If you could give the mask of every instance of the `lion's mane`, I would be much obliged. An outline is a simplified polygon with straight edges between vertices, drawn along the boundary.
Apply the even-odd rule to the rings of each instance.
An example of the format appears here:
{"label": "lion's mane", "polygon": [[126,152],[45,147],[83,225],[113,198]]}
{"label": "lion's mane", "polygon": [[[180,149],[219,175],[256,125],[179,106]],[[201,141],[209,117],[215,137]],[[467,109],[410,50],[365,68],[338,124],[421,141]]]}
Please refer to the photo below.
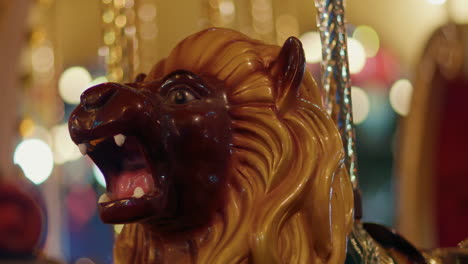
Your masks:
{"label": "lion's mane", "polygon": [[[211,225],[204,233],[187,241],[186,251],[194,251],[191,258],[179,258],[180,263],[222,264],[237,263],[271,264],[282,263],[344,263],[346,243],[346,237],[352,227],[352,188],[347,174],[343,167],[343,148],[339,134],[334,124],[322,107],[320,91],[308,72],[304,76],[297,100],[289,109],[278,109],[275,103],[275,78],[269,68],[278,55],[281,47],[266,44],[253,40],[238,32],[225,29],[209,29],[190,36],[177,45],[168,57],[157,64],[148,75],[147,80],[161,78],[177,69],[185,69],[201,75],[209,75],[223,81],[228,90],[227,95],[232,121],[232,152],[231,169],[229,173],[225,208],[215,216]],[[177,263],[174,259],[168,260],[165,256],[176,250],[184,251],[184,247],[173,249],[139,224],[127,225],[116,240],[115,263]]]}

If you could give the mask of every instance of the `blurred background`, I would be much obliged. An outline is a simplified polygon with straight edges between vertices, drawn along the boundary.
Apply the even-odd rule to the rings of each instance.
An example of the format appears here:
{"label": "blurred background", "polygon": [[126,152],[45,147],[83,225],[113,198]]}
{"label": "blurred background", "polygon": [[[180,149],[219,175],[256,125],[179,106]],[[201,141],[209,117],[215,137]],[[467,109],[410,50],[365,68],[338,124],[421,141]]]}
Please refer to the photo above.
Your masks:
{"label": "blurred background", "polygon": [[[102,175],[89,159],[82,156],[68,135],[67,119],[85,88],[107,81],[129,81],[141,72],[148,72],[152,65],[169,53],[176,43],[188,35],[209,26],[229,27],[270,43],[282,44],[289,36],[299,37],[303,42],[309,68],[320,83],[321,46],[316,24],[316,12],[313,0],[201,0],[197,1],[127,0],[0,0],[0,76],[3,81],[0,99],[0,180],[19,182],[24,178],[42,198],[38,200],[47,213],[42,243],[44,255],[68,263],[111,263],[113,236],[121,230],[121,226],[103,225],[96,212],[97,197],[106,190]],[[462,24],[468,22],[468,3],[464,0],[398,0],[388,1],[355,0],[346,2],[350,67],[352,77],[352,95],[356,128],[360,186],[363,196],[364,221],[380,223],[395,228],[417,246],[424,248],[454,246],[468,235],[468,155],[466,139],[468,125],[466,101],[468,97],[467,28]]]}

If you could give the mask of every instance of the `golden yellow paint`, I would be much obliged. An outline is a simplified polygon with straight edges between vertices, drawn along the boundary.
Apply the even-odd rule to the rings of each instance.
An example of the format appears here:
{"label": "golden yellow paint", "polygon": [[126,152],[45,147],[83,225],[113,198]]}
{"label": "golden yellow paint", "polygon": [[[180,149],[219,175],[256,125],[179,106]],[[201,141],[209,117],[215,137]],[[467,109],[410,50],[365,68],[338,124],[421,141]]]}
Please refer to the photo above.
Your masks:
{"label": "golden yellow paint", "polygon": [[[268,45],[251,39],[235,31],[223,29],[209,29],[191,36],[181,42],[166,59],[158,63],[148,75],[147,80],[158,79],[178,69],[189,70],[199,75],[216,77],[226,84],[232,120],[233,142],[232,169],[228,175],[227,201],[224,212],[215,215],[212,225],[183,241],[163,241],[140,224],[127,224],[115,241],[115,263],[188,263],[211,264],[250,263],[257,264],[344,263],[346,248],[346,237],[352,227],[353,196],[351,183],[343,164],[344,153],[340,136],[333,122],[323,109],[320,92],[310,74],[306,72],[299,91],[293,102],[283,103],[278,101],[278,87],[273,66],[280,50],[279,46]],[[189,243],[197,249],[196,254],[189,254]]]}

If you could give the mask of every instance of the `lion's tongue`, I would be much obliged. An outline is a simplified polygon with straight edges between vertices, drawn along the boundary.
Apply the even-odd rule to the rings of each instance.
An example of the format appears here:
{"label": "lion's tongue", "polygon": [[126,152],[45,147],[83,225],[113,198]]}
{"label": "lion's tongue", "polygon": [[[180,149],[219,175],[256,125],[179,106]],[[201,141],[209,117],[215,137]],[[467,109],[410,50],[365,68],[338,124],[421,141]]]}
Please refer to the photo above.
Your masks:
{"label": "lion's tongue", "polygon": [[154,188],[154,182],[152,177],[149,171],[145,169],[133,171],[126,171],[122,173],[118,176],[112,189],[112,200],[122,199],[125,198],[129,198],[133,196],[135,188],[139,187],[142,188],[145,194],[150,193]]}

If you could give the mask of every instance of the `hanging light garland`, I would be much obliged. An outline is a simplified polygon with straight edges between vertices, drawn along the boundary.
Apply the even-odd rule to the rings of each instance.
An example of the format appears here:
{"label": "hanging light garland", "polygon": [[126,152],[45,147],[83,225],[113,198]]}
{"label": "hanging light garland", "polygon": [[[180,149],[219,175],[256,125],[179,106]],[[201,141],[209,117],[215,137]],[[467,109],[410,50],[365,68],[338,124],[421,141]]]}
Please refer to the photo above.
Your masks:
{"label": "hanging light garland", "polygon": [[343,0],[315,0],[315,5],[318,12],[317,19],[317,23],[320,33],[322,44],[322,85],[326,93],[325,104],[329,113],[337,125],[341,135],[345,151],[345,162],[354,188],[357,189],[358,184],[357,169],[354,126],[352,113],[351,90],[351,86],[348,59],[347,39],[344,12],[344,5]]}
{"label": "hanging light garland", "polygon": [[106,56],[107,74],[108,81],[119,82],[130,81],[138,72],[139,65],[138,46],[138,40],[136,34],[136,16],[134,0],[101,0],[102,10],[103,38],[104,46],[100,51],[100,55]]}
{"label": "hanging light garland", "polygon": [[236,23],[236,3],[232,0],[206,0],[202,11],[207,19],[203,18],[200,24],[201,28],[212,27],[221,27],[234,28]]}
{"label": "hanging light garland", "polygon": [[275,30],[274,15],[273,8],[273,4],[272,0],[251,0],[251,9],[252,25],[254,33],[254,38],[258,38],[268,43],[273,43],[276,41]]}
{"label": "hanging light garland", "polygon": [[135,9],[137,16],[136,22],[137,34],[137,42],[138,50],[134,51],[139,55],[135,58],[139,63],[139,67],[136,67],[137,72],[134,72],[137,74],[141,72],[149,72],[155,61],[157,61],[157,56],[159,28],[157,21],[159,12],[155,0],[139,0],[136,4],[134,9]]}

